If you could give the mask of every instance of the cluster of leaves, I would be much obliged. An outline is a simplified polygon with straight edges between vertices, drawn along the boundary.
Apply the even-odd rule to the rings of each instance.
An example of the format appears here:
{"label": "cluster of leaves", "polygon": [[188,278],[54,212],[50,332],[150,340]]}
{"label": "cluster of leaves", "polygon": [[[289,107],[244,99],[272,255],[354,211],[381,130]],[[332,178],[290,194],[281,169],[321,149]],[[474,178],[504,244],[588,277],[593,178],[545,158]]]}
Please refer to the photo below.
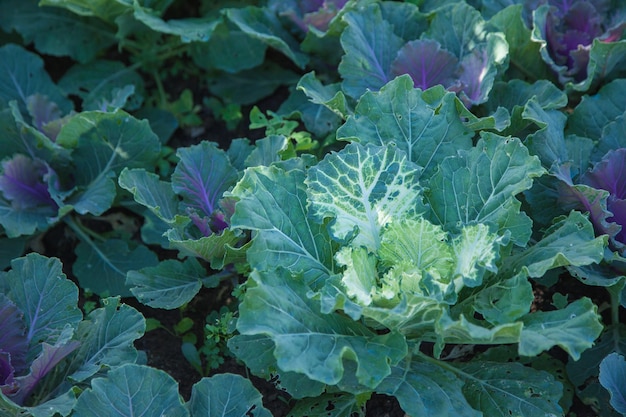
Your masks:
{"label": "cluster of leaves", "polygon": [[[191,9],[182,1],[21,0],[1,3],[0,42],[0,265],[11,269],[0,278],[0,409],[14,415],[52,416],[157,415],[270,415],[255,388],[243,377],[227,374],[204,378],[194,386],[190,401],[184,404],[170,375],[150,367],[131,345],[146,329],[142,315],[116,298],[132,296],[151,308],[180,309],[204,287],[216,287],[224,279],[243,280],[237,312],[210,313],[203,342],[189,338],[190,320],[180,322],[176,330],[184,341],[181,352],[203,376],[218,365],[226,347],[256,375],[271,380],[294,399],[291,415],[362,416],[374,392],[394,396],[407,415],[510,416],[565,415],[575,396],[605,416],[624,414],[626,328],[619,320],[620,307],[626,307],[626,97],[622,94],[626,69],[626,10],[620,1],[455,0],[398,2],[377,0],[205,1]],[[250,110],[251,129],[266,129],[262,140],[212,138],[172,149],[168,144],[177,127],[201,124],[197,93],[211,95],[202,101],[233,128],[242,117],[239,111],[276,91],[286,85],[287,98],[276,111]],[[69,231],[75,243],[72,273],[81,289],[107,298],[84,318],[77,306],[78,288],[62,274],[60,261],[30,253],[55,226]],[[574,286],[606,287],[610,313],[602,317],[594,300],[566,292]],[[63,74],[48,75],[42,56],[61,56],[71,64]],[[535,305],[534,291],[538,286],[554,293],[550,306]],[[174,80],[184,84],[173,96],[166,88]],[[562,349],[570,359],[556,359],[553,349]]]}

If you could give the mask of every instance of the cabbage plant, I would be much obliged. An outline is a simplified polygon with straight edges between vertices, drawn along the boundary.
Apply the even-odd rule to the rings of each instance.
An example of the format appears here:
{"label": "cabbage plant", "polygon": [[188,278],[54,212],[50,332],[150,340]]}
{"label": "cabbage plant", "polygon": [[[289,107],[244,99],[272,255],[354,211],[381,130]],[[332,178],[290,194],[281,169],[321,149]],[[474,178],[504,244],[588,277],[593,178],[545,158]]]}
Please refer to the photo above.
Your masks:
{"label": "cabbage plant", "polygon": [[541,55],[554,71],[562,84],[571,83],[576,89],[587,90],[595,78],[608,78],[624,71],[622,61],[626,46],[622,40],[626,23],[626,10],[622,2],[598,0],[538,1],[526,1],[526,7],[532,9],[533,39],[541,44]]}
{"label": "cabbage plant", "polygon": [[460,120],[456,95],[439,88],[424,91],[414,88],[412,79],[403,75],[376,92],[365,93],[337,135],[350,144],[313,164],[301,158],[248,169],[229,195],[237,199],[231,227],[251,231],[253,238],[246,254],[251,270],[237,325],[238,333],[228,344],[256,375],[276,378],[280,387],[301,400],[293,415],[312,415],[330,400],[342,409],[357,413],[373,392],[395,396],[406,413],[413,415],[561,415],[562,385],[548,373],[507,361],[500,351],[490,349],[463,363],[463,346],[514,346],[512,355],[536,357],[557,345],[577,360],[602,330],[596,307],[585,297],[550,312],[530,312],[534,296],[529,278],[540,278],[550,270],[563,265],[582,266],[601,261],[607,238],[594,236],[592,223],[579,212],[558,218],[531,242],[532,223],[516,197],[546,173],[538,157],[530,155],[519,139],[483,132],[474,144],[473,131]]}

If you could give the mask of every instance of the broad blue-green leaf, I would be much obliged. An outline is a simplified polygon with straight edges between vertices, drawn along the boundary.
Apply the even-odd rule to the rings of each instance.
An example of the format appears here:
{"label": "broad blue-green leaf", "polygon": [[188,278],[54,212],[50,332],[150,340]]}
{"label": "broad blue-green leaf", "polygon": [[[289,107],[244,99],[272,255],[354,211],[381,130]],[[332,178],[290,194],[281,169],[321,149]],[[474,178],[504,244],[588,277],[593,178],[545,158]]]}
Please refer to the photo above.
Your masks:
{"label": "broad blue-green leaf", "polygon": [[383,18],[392,25],[395,34],[404,40],[407,41],[419,38],[428,27],[429,23],[428,19],[428,15],[420,10],[421,7],[416,4],[404,2],[381,2],[380,6]]}
{"label": "broad blue-green leaf", "polygon": [[607,124],[623,114],[626,107],[626,96],[622,93],[626,87],[626,80],[622,79],[618,79],[603,86],[596,94],[583,96],[582,100],[576,107],[568,119],[567,132],[573,134],[597,140],[602,136],[602,131]]}
{"label": "broad blue-green leaf", "polygon": [[523,116],[526,104],[532,99],[543,109],[560,109],[566,107],[568,98],[566,94],[549,81],[545,80],[539,80],[531,84],[525,82],[516,78],[507,82],[496,82],[490,95],[489,101],[484,104],[486,110],[495,114],[505,109],[510,113],[509,124],[501,134],[509,134],[513,136],[523,137],[530,133],[531,126],[533,122]]}
{"label": "broad blue-green leaf", "polygon": [[604,251],[607,241],[606,236],[595,237],[593,226],[586,216],[577,211],[572,211],[567,218],[561,218],[545,232],[544,237],[531,247],[510,257],[504,267],[508,271],[518,272],[523,269],[527,271],[529,276],[535,278],[540,278],[549,270],[561,266],[582,266],[600,262],[604,256]]}
{"label": "broad blue-green leaf", "polygon": [[492,96],[485,106],[491,110],[495,110],[497,106],[502,106],[512,112],[518,107],[524,107],[533,97],[540,108],[547,110],[552,109],[558,110],[567,106],[567,95],[548,80],[539,80],[531,84],[518,79],[514,79],[507,82],[495,82]]}
{"label": "broad blue-green leaf", "polygon": [[157,159],[160,149],[160,139],[151,131],[147,120],[139,121],[121,110],[114,113],[84,112],[72,118],[63,128],[57,138],[57,143],[73,150],[73,159],[76,170],[74,176],[78,187],[86,191],[67,201],[72,204],[79,214],[91,213],[99,216],[110,207],[115,197],[115,183],[112,177],[119,174],[123,168],[143,167]]}
{"label": "broad blue-green leaf", "polygon": [[582,386],[591,378],[599,376],[599,366],[603,358],[615,351],[622,352],[626,351],[626,326],[623,324],[616,324],[608,327],[596,341],[594,346],[583,352],[578,361],[568,361],[566,368],[568,377],[575,386]]}
{"label": "broad blue-green leaf", "polygon": [[596,307],[589,298],[582,298],[570,304],[564,309],[552,311],[531,313],[523,318],[524,326],[519,346],[519,354],[526,356],[535,356],[543,351],[547,351],[554,346],[558,346],[565,350],[574,360],[578,360],[583,351],[593,346],[595,339],[599,336],[603,329]]}
{"label": "broad blue-green leaf", "polygon": [[309,58],[299,50],[298,43],[293,37],[281,24],[276,15],[266,8],[256,7],[249,7],[225,9],[224,13],[230,21],[245,33],[265,43],[271,47],[279,51],[294,62],[298,67],[303,68],[306,64]]}
{"label": "broad blue-green leaf", "polygon": [[477,324],[476,320],[468,319],[462,315],[457,319],[453,319],[449,314],[443,314],[436,326],[436,334],[438,342],[435,348],[435,353],[440,353],[444,343],[461,344],[502,344],[515,343],[520,340],[520,335],[523,330],[523,323],[519,321],[508,323],[504,323],[494,326],[489,326],[485,323],[481,322]]}
{"label": "broad blue-green leaf", "polygon": [[595,39],[591,46],[588,67],[588,81],[580,86],[574,86],[581,91],[585,91],[588,86],[616,78],[622,78],[626,69],[625,60],[626,62],[626,42],[622,40],[615,42],[606,42]]}
{"label": "broad blue-green leaf", "polygon": [[85,16],[92,16],[97,17],[107,22],[114,23],[115,18],[131,10],[132,8],[132,3],[120,1],[100,0],[41,0],[39,4],[47,6],[55,6],[64,8],[78,15]]}
{"label": "broad blue-green leaf", "polygon": [[11,261],[16,258],[23,254],[26,244],[26,238],[2,238],[0,241],[0,269],[4,270],[9,266]]}
{"label": "broad blue-green leaf", "polygon": [[[570,168],[571,176],[575,178],[576,174],[580,179],[580,174],[585,173],[591,165],[589,162],[593,160],[600,161],[606,152],[603,152],[596,148],[594,141],[588,138],[575,135],[567,135],[565,138],[565,143],[570,160]],[[598,149],[601,146],[607,146],[608,144],[598,143]],[[610,149],[617,149],[622,146],[614,146]],[[595,157],[597,153],[601,153],[596,159]],[[556,175],[560,178],[563,176],[558,174]],[[608,151],[609,149],[604,148]]]}
{"label": "broad blue-green leaf", "polygon": [[513,322],[529,312],[534,298],[532,286],[529,281],[526,274],[520,273],[506,280],[496,279],[494,283],[478,289],[476,294],[465,300],[462,303],[470,309],[469,313],[473,315],[473,310],[481,314],[486,320],[494,325]]}
{"label": "broad blue-green leaf", "polygon": [[228,149],[227,154],[230,160],[232,166],[239,171],[243,171],[246,167],[245,162],[248,157],[254,148],[254,145],[250,143],[250,140],[246,138],[239,138],[231,141]]}
{"label": "broad blue-green leaf", "polygon": [[605,154],[610,151],[622,148],[626,148],[626,112],[606,124],[603,128],[601,137],[594,150],[593,154],[588,154],[587,157],[594,161],[600,161]]}
{"label": "broad blue-green leaf", "polygon": [[301,276],[294,276],[284,269],[270,272],[253,272],[251,277],[256,283],[247,290],[245,298],[240,307],[240,317],[237,323],[237,328],[242,335],[269,335],[275,344],[275,356],[280,370],[302,373],[314,380],[331,385],[337,384],[344,375],[343,360],[353,360],[356,364],[356,377],[359,383],[373,389],[391,372],[390,365],[395,364],[407,354],[406,342],[400,334],[394,332],[379,336],[360,323],[339,314],[321,314],[318,302],[306,296],[309,290]]}
{"label": "broad blue-green leaf", "polygon": [[145,8],[136,3],[133,14],[135,18],[156,32],[179,36],[183,43],[196,42],[207,42],[210,38],[215,28],[222,20],[209,18],[191,18],[173,19],[166,21],[150,12]]}
{"label": "broad blue-green leaf", "polygon": [[456,57],[460,59],[466,55],[484,41],[485,37],[485,23],[478,11],[464,2],[459,2],[453,5],[448,5],[440,9],[435,13],[428,30],[426,34],[429,39],[433,39],[439,42],[444,49],[453,53]]}
{"label": "broad blue-green leaf", "polygon": [[555,164],[560,164],[568,161],[569,157],[563,131],[567,117],[560,111],[542,108],[534,96],[528,101],[521,116],[525,119],[530,120],[539,127],[538,131],[527,136],[525,143],[532,154],[539,157],[544,167],[550,168]]}
{"label": "broad blue-green leaf", "polygon": [[166,110],[154,107],[144,107],[133,113],[135,117],[141,120],[146,119],[149,123],[152,131],[159,137],[161,144],[165,144],[169,141],[176,130],[180,126],[175,116],[170,112]]}
{"label": "broad blue-green leaf", "polygon": [[556,417],[564,414],[558,402],[562,395],[562,385],[549,373],[535,370],[517,363],[505,363],[473,361],[457,366],[462,372],[461,376],[465,381],[463,388],[463,393],[472,407],[483,412],[484,416],[521,416],[526,417],[537,416]]}
{"label": "broad blue-green leaf", "polygon": [[65,326],[76,327],[83,317],[78,305],[78,289],[74,283],[67,279],[62,270],[62,263],[57,258],[47,258],[34,252],[24,257],[15,259],[11,263],[12,270],[3,273],[2,279],[6,281],[10,289],[8,296],[23,313],[27,329],[26,337],[30,344],[30,356],[39,349],[39,343],[57,338]]}
{"label": "broad blue-green leaf", "polygon": [[261,335],[236,335],[228,340],[228,347],[238,358],[243,361],[253,374],[268,380],[278,375],[278,379],[276,382],[278,388],[286,390],[293,398],[319,397],[325,390],[326,386],[322,382],[312,380],[303,374],[294,372],[284,372],[279,370],[274,352],[275,344],[269,336]]}
{"label": "broad blue-green leaf", "polygon": [[160,180],[158,175],[149,172],[142,168],[131,169],[125,168],[120,174],[118,180],[119,185],[133,194],[135,201],[149,208],[153,213],[166,222],[171,223],[177,220],[178,206],[178,200],[174,192],[170,183]]}
{"label": "broad blue-green leaf", "polygon": [[129,416],[160,417],[166,415],[170,417],[188,417],[189,413],[181,401],[176,381],[164,371],[146,366],[133,364],[127,364],[108,372],[107,377],[92,380],[91,387],[85,390],[78,399],[73,415],[77,417],[125,417]]}
{"label": "broad blue-green leaf", "polygon": [[125,284],[127,273],[132,270],[138,270],[142,268],[156,265],[158,261],[157,255],[145,246],[140,245],[131,250],[126,241],[118,239],[109,239],[103,242],[99,242],[91,240],[84,240],[79,243],[75,250],[77,258],[73,266],[73,272],[76,276],[82,288],[100,295],[108,295],[131,296],[130,288]]}
{"label": "broad blue-green leaf", "polygon": [[518,354],[517,346],[513,345],[503,345],[492,347],[472,358],[477,360],[492,361],[503,363],[508,362],[515,362],[525,366],[529,366],[536,370],[550,373],[555,379],[563,385],[563,395],[559,401],[559,405],[565,410],[570,409],[573,401],[575,387],[567,377],[565,370],[565,365],[561,360],[546,352],[534,357],[525,357]]}
{"label": "broad blue-green leaf", "polygon": [[413,88],[413,80],[406,74],[397,78],[386,85],[378,92],[368,92],[363,95],[356,106],[355,112],[337,132],[337,138],[382,146],[394,144],[406,153],[411,161],[424,168],[424,175],[429,177],[441,161],[447,156],[454,155],[460,150],[469,149],[472,143],[471,138],[473,133],[462,124],[456,106],[457,99],[453,93],[448,93],[442,88],[430,89],[426,92]]}
{"label": "broad blue-green leaf", "polygon": [[265,58],[267,48],[267,44],[261,40],[242,31],[229,28],[227,24],[219,24],[214,29],[208,42],[194,44],[191,51],[191,55],[195,63],[201,67],[207,69],[216,68],[225,71],[229,73],[233,73],[254,68],[262,64]]}
{"label": "broad blue-green leaf", "polygon": [[3,2],[0,6],[0,13],[5,21],[5,29],[8,33],[12,28],[21,35],[25,44],[34,43],[36,50],[47,55],[60,56],[68,56],[80,62],[86,62],[91,60],[99,53],[117,42],[115,35],[115,27],[98,19],[78,16],[66,10],[50,7],[44,7],[36,2],[8,0]]}
{"label": "broad blue-green leaf", "polygon": [[43,206],[25,210],[16,210],[11,203],[0,197],[0,224],[9,238],[15,238],[24,235],[33,235],[37,230],[42,231],[46,230],[50,224],[54,223],[53,217],[58,213],[49,206]]}
{"label": "broad blue-green leaf", "polygon": [[379,5],[371,4],[358,11],[352,11],[345,14],[343,19],[348,25],[341,35],[341,44],[345,52],[338,69],[339,73],[342,77],[342,88],[350,97],[357,98],[368,90],[378,90],[393,78],[391,74],[391,63],[395,58],[398,51],[405,42],[394,33],[392,25],[383,19]]}
{"label": "broad blue-green leaf", "polygon": [[208,378],[204,378],[193,386],[190,400],[188,407],[194,417],[230,416],[235,417],[272,417],[271,413],[263,406],[261,395],[249,380],[239,375],[231,374],[218,374]]}
{"label": "broad blue-green leaf", "polygon": [[578,267],[570,266],[567,267],[569,273],[581,282],[586,285],[605,287],[612,297],[616,297],[621,306],[626,307],[626,275],[621,275],[611,266],[612,262],[603,262],[598,264],[592,264]]}
{"label": "broad blue-green leaf", "polygon": [[200,237],[183,237],[177,229],[171,229],[164,233],[169,242],[171,248],[179,250],[184,255],[198,257],[210,263],[212,268],[218,270],[222,268],[227,264],[232,263],[245,262],[246,256],[244,247],[240,248],[238,247],[242,240],[242,236],[230,229],[225,229],[221,233]]}
{"label": "broad blue-green leaf", "polygon": [[119,302],[119,298],[109,298],[102,300],[103,307],[93,310],[79,325],[75,337],[81,344],[69,365],[71,374],[70,378],[77,382],[83,381],[99,372],[103,366],[111,368],[128,363],[134,363],[137,359],[137,351],[133,344],[138,339],[144,334],[146,326],[144,317],[135,309]]}
{"label": "broad blue-green leaf", "polygon": [[209,91],[226,101],[241,105],[248,105],[253,104],[270,95],[277,90],[280,86],[296,84],[299,78],[298,74],[271,61],[266,60],[262,65],[252,69],[243,71],[233,74],[224,73],[213,79],[209,80]]}
{"label": "broad blue-green leaf", "polygon": [[180,307],[192,299],[204,284],[213,287],[220,283],[218,279],[207,276],[207,272],[193,257],[183,262],[175,260],[166,260],[153,267],[144,268],[138,271],[128,271],[126,285],[131,287],[131,291],[136,298],[144,304],[154,308],[172,309]]}
{"label": "broad blue-green leaf", "polygon": [[[509,55],[510,59],[509,74],[519,74],[519,78],[523,78],[533,80],[546,79],[551,80],[552,76],[549,69],[542,59],[539,50],[539,45],[535,42],[531,42],[531,32],[522,19],[523,5],[519,4],[512,4],[505,8],[502,8],[489,20],[488,25],[493,27],[505,34],[506,39],[509,46]],[[492,97],[496,96],[495,92]]]}
{"label": "broad blue-green leaf", "polygon": [[134,86],[135,90],[133,95],[124,107],[130,110],[136,110],[142,104],[143,80],[135,70],[126,66],[122,62],[99,59],[87,63],[74,65],[67,71],[59,81],[59,85],[66,93],[78,96],[82,101],[82,110],[97,110],[106,111],[107,103],[111,102],[116,91],[128,86]]}
{"label": "broad blue-green leaf", "polygon": [[329,236],[325,226],[314,222],[309,216],[307,208],[307,198],[303,171],[297,170],[286,172],[276,166],[272,167],[258,167],[246,169],[244,176],[234,188],[231,194],[239,199],[236,205],[235,214],[231,217],[232,228],[250,229],[257,232],[252,243],[247,252],[248,260],[253,268],[269,270],[279,267],[287,268],[294,273],[303,272],[307,283],[317,285],[333,272],[333,255]]}
{"label": "broad blue-green leaf", "polygon": [[611,393],[611,404],[615,410],[626,416],[626,393],[625,389],[626,385],[626,363],[623,356],[616,353],[612,353],[603,359],[600,365],[600,373],[599,377],[600,383]]}
{"label": "broad blue-green leaf", "polygon": [[343,119],[345,119],[351,111],[346,98],[339,84],[323,85],[321,83],[315,76],[315,72],[310,72],[306,74],[298,81],[297,88],[305,93],[309,100],[317,104],[323,105],[332,111]]}
{"label": "broad blue-green leaf", "polygon": [[524,247],[531,235],[531,220],[525,214],[520,212],[520,203],[515,196],[532,186],[533,179],[544,173],[538,158],[529,155],[527,148],[516,138],[506,138],[492,134],[484,134],[475,147],[467,151],[463,150],[459,151],[457,156],[447,158],[440,165],[428,184],[430,191],[425,195],[432,209],[434,220],[449,230],[458,230],[460,226],[476,222],[493,224],[499,228],[499,235],[509,231],[513,242]]}
{"label": "broad blue-green leaf", "polygon": [[[289,119],[295,117],[300,119],[304,124],[305,130],[311,133],[314,138],[321,138],[334,137],[336,130],[343,122],[342,117],[324,104],[318,104],[306,96],[304,92],[298,89],[291,92],[290,96],[283,102],[277,112],[281,116]],[[321,89],[325,87],[320,85]],[[341,92],[338,96],[343,94]]]}
{"label": "broad blue-green leaf", "polygon": [[473,408],[463,394],[463,381],[446,367],[437,365],[436,361],[423,359],[419,357],[414,358],[407,364],[401,364],[392,368],[392,372],[377,388],[377,392],[396,397],[401,407],[409,415],[415,416],[444,417],[453,416],[464,417],[479,417],[483,415]]}
{"label": "broad blue-green leaf", "polygon": [[312,215],[321,223],[327,216],[333,219],[330,226],[333,236],[340,241],[354,237],[351,243],[354,247],[362,245],[373,251],[379,249],[381,228],[395,219],[413,216],[421,202],[421,188],[417,181],[422,170],[407,159],[406,154],[399,152],[392,146],[364,146],[358,143],[352,143],[339,152],[329,154],[316,166],[309,169],[306,181]]}
{"label": "broad blue-green leaf", "polygon": [[6,105],[12,100],[17,100],[21,112],[26,113],[26,99],[35,94],[46,95],[50,101],[56,103],[64,115],[72,109],[72,103],[53,82],[44,68],[43,61],[38,55],[27,51],[21,47],[14,44],[8,44],[0,47],[0,105]]}
{"label": "broad blue-green leaf", "polygon": [[280,153],[286,149],[289,143],[286,137],[282,135],[271,135],[255,141],[255,147],[245,161],[245,165],[248,167],[259,166],[268,166],[275,162],[281,161]]}

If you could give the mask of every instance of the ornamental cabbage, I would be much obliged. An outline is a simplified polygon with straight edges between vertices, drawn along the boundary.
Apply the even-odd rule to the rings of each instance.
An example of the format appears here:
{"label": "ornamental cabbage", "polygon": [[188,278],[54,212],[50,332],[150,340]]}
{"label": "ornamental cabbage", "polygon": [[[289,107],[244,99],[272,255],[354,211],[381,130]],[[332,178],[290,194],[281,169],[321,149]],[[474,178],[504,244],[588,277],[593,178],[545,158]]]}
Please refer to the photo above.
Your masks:
{"label": "ornamental cabbage", "polygon": [[301,0],[293,1],[286,1],[274,2],[269,8],[276,8],[280,14],[289,18],[303,32],[307,32],[312,29],[322,32],[326,31],[331,21],[344,6],[348,0]]}
{"label": "ornamental cabbage", "polygon": [[583,175],[582,179],[582,183],[590,186],[596,189],[609,191],[609,194],[606,200],[606,208],[610,213],[606,219],[607,222],[615,223],[622,228],[611,237],[616,245],[623,248],[626,243],[626,148],[621,148],[615,150],[609,151],[602,160],[595,164],[592,170]]}
{"label": "ornamental cabbage", "polygon": [[[589,71],[590,55],[591,51],[596,42],[607,44],[614,43],[620,40],[626,26],[626,12],[623,7],[606,0],[568,0],[564,1],[550,0],[540,0],[538,9],[536,0],[526,1],[526,9],[536,9],[533,13],[533,22],[534,26],[533,39],[545,44],[541,50],[542,57],[558,75],[560,83],[572,82],[579,83],[585,81],[588,77],[594,75]],[[605,73],[610,72],[605,69]]]}
{"label": "ornamental cabbage", "polygon": [[0,176],[0,191],[5,199],[10,202],[15,209],[21,210],[39,207],[48,207],[55,210],[58,206],[52,198],[48,188],[47,180],[50,175],[54,175],[53,170],[44,162],[38,159],[33,159],[21,154],[15,154],[13,157],[2,162],[2,173]]}

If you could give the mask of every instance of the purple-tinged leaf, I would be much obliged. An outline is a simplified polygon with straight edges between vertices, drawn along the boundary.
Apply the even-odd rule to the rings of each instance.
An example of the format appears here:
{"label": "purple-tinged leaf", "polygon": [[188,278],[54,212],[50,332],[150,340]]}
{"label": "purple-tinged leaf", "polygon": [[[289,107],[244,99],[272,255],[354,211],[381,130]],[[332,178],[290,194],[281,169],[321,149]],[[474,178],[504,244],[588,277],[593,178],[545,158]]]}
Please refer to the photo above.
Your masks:
{"label": "purple-tinged leaf", "polygon": [[607,210],[607,202],[609,195],[607,191],[598,189],[582,184],[573,185],[570,181],[559,183],[558,188],[559,197],[558,198],[559,205],[566,210],[576,209],[588,212],[591,221],[597,234],[606,234],[610,236],[616,236],[620,231],[620,226],[607,220],[611,214]]}
{"label": "purple-tinged leaf", "polygon": [[460,67],[460,74],[459,78],[462,88],[462,92],[461,97],[465,98],[466,96],[468,104],[476,104],[481,101],[483,95],[482,90],[483,81],[488,71],[489,59],[485,50],[476,49],[473,53],[466,55],[461,62]]}
{"label": "purple-tinged leaf", "polygon": [[66,357],[80,346],[80,342],[76,341],[69,341],[69,342],[54,346],[47,343],[42,343],[42,354],[35,359],[31,365],[31,372],[27,375],[16,379],[20,386],[19,390],[11,399],[18,404],[23,405],[25,401],[32,392],[38,383],[60,362]]}
{"label": "purple-tinged leaf", "polygon": [[[322,2],[315,0],[311,1],[309,0],[308,3],[318,3],[318,7],[306,13],[303,17],[303,22],[306,27],[313,27],[321,31],[326,31],[330,22],[344,6],[347,2],[347,0],[326,0]],[[304,0],[303,4],[308,2]],[[319,3],[323,3],[320,6]]]}
{"label": "purple-tinged leaf", "polygon": [[52,121],[61,117],[61,112],[56,103],[49,100],[48,97],[39,94],[35,94],[26,98],[26,104],[28,111],[32,118],[33,125],[40,131],[42,131],[43,126]]}
{"label": "purple-tinged leaf", "polygon": [[290,20],[303,32],[307,32],[312,28],[323,32],[327,31],[330,22],[346,4],[348,0],[294,0],[290,1],[275,1],[270,3],[270,9],[276,9],[280,15],[287,17]]}
{"label": "purple-tinged leaf", "polygon": [[10,353],[6,352],[0,351],[0,392],[5,395],[12,395],[16,393],[19,389],[19,385],[15,381],[14,377],[15,371],[11,361],[11,357]]}
{"label": "purple-tinged leaf", "polygon": [[615,223],[621,226],[621,230],[613,236],[619,243],[626,243],[626,148],[621,148],[607,153],[603,159],[594,166],[593,170],[587,173],[582,179],[583,182],[595,188],[605,190],[610,193],[607,200],[607,210],[613,214],[606,219]]}
{"label": "purple-tinged leaf", "polygon": [[593,170],[588,173],[585,177],[584,182],[591,186],[609,191],[611,195],[619,199],[626,199],[626,148],[609,151],[603,159],[594,166]]}
{"label": "purple-tinged leaf", "polygon": [[2,162],[2,172],[0,175],[0,190],[5,198],[12,203],[13,207],[20,209],[26,209],[38,206],[45,205],[56,207],[56,204],[50,195],[47,184],[44,180],[50,169],[45,163],[38,160],[34,160],[22,154],[16,154],[12,158]]}
{"label": "purple-tinged leaf", "polygon": [[51,141],[55,142],[58,135],[61,129],[69,120],[72,116],[72,112],[65,117],[61,117],[61,111],[56,103],[49,100],[48,97],[39,94],[35,94],[26,98],[26,103],[27,109],[32,118],[32,123],[35,128],[46,135]]}
{"label": "purple-tinged leaf", "polygon": [[344,15],[343,19],[348,25],[342,33],[340,40],[345,53],[338,67],[339,73],[343,79],[342,88],[347,95],[357,99],[368,90],[377,91],[394,78],[391,72],[391,65],[405,41],[395,34],[393,25],[384,19],[379,6],[375,3],[366,6],[362,12],[350,11]]}
{"label": "purple-tinged leaf", "polygon": [[[15,305],[12,301],[7,298],[4,294],[0,294],[0,354],[8,356],[9,364],[12,370],[19,374],[26,368],[26,354],[28,350],[28,342],[25,335],[25,326],[23,320],[23,314]],[[0,357],[0,386],[6,381],[7,364]]]}
{"label": "purple-tinged leaf", "polygon": [[183,206],[204,234],[209,231],[206,227],[212,216],[217,215],[218,203],[224,192],[231,188],[238,178],[238,172],[232,166],[226,153],[220,149],[213,143],[205,141],[197,145],[187,148],[179,149],[178,154],[180,160],[172,176],[172,189],[183,198]]}
{"label": "purple-tinged leaf", "polygon": [[450,86],[453,82],[454,77],[458,64],[458,59],[451,53],[441,48],[440,44],[436,41],[432,40],[415,40],[409,42],[400,49],[396,58],[391,65],[391,71],[393,75],[399,75],[406,74],[410,75],[414,82],[414,86],[423,90],[438,84],[442,84],[446,87]]}

